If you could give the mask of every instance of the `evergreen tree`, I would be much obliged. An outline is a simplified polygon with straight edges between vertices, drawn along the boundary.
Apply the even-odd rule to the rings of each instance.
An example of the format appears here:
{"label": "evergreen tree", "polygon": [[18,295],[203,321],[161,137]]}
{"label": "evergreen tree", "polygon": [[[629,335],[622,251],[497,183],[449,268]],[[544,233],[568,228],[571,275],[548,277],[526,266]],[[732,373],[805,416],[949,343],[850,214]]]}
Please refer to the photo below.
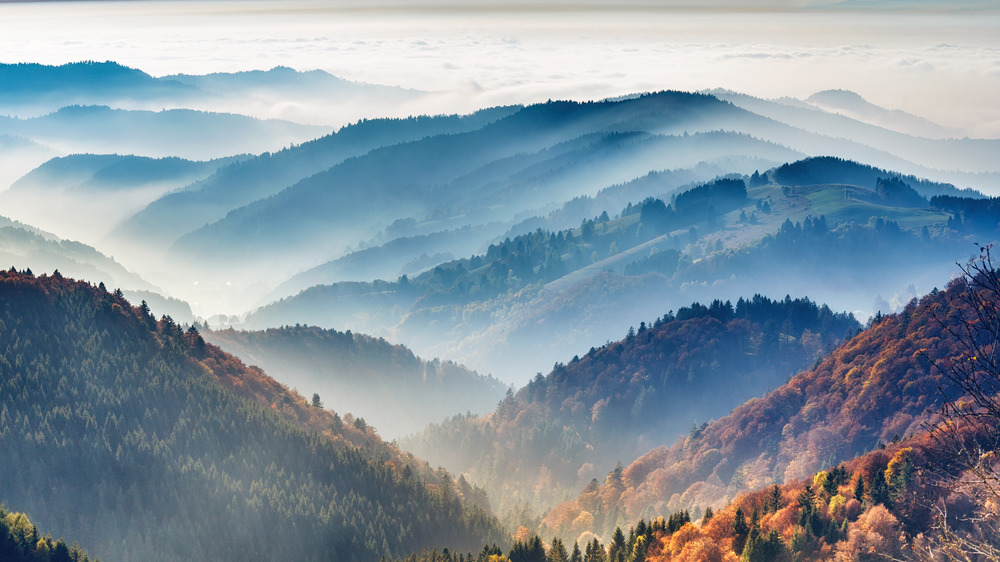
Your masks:
{"label": "evergreen tree", "polygon": [[742,552],[740,559],[744,562],[776,562],[787,558],[789,554],[786,547],[779,534],[776,530],[771,530],[766,537],[759,532],[756,528],[752,528],[749,533],[748,539]]}
{"label": "evergreen tree", "polygon": [[853,492],[854,498],[860,502],[864,502],[865,498],[865,483],[863,478],[861,474],[858,474],[856,479],[854,488]]}
{"label": "evergreen tree", "polygon": [[627,556],[626,540],[620,527],[616,527],[612,535],[612,539],[608,547],[608,562],[624,562]]}
{"label": "evergreen tree", "polygon": [[546,562],[569,562],[569,558],[562,540],[555,536],[552,541],[548,554],[546,558]]}
{"label": "evergreen tree", "polygon": [[768,512],[773,513],[779,510],[781,506],[781,498],[782,496],[780,487],[777,485],[773,485],[770,489],[770,493],[768,497],[767,506]]}
{"label": "evergreen tree", "polygon": [[892,501],[889,487],[886,481],[884,472],[880,470],[874,473],[871,479],[869,495],[872,505],[884,504],[887,508],[892,508]]}
{"label": "evergreen tree", "polygon": [[734,539],[733,546],[734,552],[742,553],[747,539],[750,528],[746,521],[744,512],[742,506],[738,506],[734,515],[733,524]]}
{"label": "evergreen tree", "polygon": [[579,547],[578,542],[574,542],[573,550],[570,557],[570,562],[583,562],[583,557]]}

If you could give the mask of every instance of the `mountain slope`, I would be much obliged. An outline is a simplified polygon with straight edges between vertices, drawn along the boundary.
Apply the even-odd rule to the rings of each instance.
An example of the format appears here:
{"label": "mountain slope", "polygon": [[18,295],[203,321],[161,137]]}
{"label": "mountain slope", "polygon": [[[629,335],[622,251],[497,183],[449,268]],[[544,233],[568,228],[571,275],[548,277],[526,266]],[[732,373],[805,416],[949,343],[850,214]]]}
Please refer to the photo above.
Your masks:
{"label": "mountain slope", "polygon": [[205,339],[252,364],[259,366],[282,383],[306,394],[318,393],[328,407],[341,412],[349,411],[363,418],[386,438],[393,439],[463,411],[486,412],[492,410],[503,396],[506,387],[498,380],[480,375],[453,363],[438,360],[424,361],[404,347],[364,335],[295,326],[257,332],[222,330],[203,332]]}
{"label": "mountain slope", "polygon": [[70,105],[104,103],[113,100],[123,100],[184,99],[196,93],[196,89],[185,85],[177,81],[157,79],[141,71],[108,61],[104,62],[88,61],[53,66],[34,63],[0,64],[0,81],[5,85],[0,94],[0,105],[17,109],[30,113],[45,113],[54,109]]}
{"label": "mountain slope", "polygon": [[[785,100],[766,100],[734,92],[713,90],[712,94],[747,110],[788,125],[798,130],[826,136],[831,139],[844,139],[854,143],[853,153],[828,149],[817,151],[805,149],[803,144],[789,144],[814,155],[823,154],[862,161],[881,167],[890,168],[963,186],[974,186],[981,190],[996,190],[1000,185],[1000,175],[995,162],[990,155],[996,153],[998,141],[994,139],[972,139],[942,138],[938,135],[921,135],[898,132],[889,127],[866,123],[841,114],[833,113],[800,102]],[[860,147],[869,147],[868,151],[862,152]]]}
{"label": "mountain slope", "polygon": [[[595,528],[601,529],[616,523],[615,518],[629,520],[650,513],[667,513],[672,510],[723,504],[743,492],[761,489],[768,485],[799,479],[875,448],[879,444],[920,431],[933,412],[939,409],[943,395],[956,395],[954,385],[942,374],[964,351],[952,332],[956,319],[973,315],[963,297],[965,282],[957,279],[944,291],[937,291],[909,303],[902,313],[876,319],[873,326],[857,335],[824,358],[814,369],[801,373],[767,396],[752,400],[669,447],[655,448],[600,484],[596,482],[575,501],[552,510],[545,523],[553,529],[564,529],[584,510],[596,515]],[[598,504],[588,504],[587,496],[599,498]]]}
{"label": "mountain slope", "polygon": [[9,189],[0,193],[0,204],[9,214],[66,238],[97,243],[119,223],[164,194],[211,175],[219,168],[238,161],[239,157],[197,162],[174,157],[156,158],[110,154],[75,154],[49,160],[17,180]]}
{"label": "mountain slope", "polygon": [[472,545],[504,539],[494,520],[473,503],[481,496],[461,479],[456,483],[444,472],[437,473],[380,440],[363,422],[318,408],[261,373],[204,342],[194,329],[186,332],[167,318],[158,321],[117,295],[57,275],[39,277],[6,271],[0,274],[0,402],[0,443],[6,454],[1,469],[5,500],[24,509],[57,534],[85,537],[93,554],[119,560],[240,559],[369,560],[438,544]]}
{"label": "mountain slope", "polygon": [[108,242],[134,252],[162,251],[183,234],[220,219],[232,210],[273,194],[301,180],[331,167],[349,158],[361,156],[377,148],[441,134],[452,134],[478,128],[517,109],[515,108],[495,108],[464,116],[457,115],[400,119],[372,119],[345,126],[336,132],[302,144],[257,156],[221,169],[216,174],[181,191],[169,194],[152,203],[118,228],[109,238]]}
{"label": "mountain slope", "polygon": [[139,276],[129,271],[113,259],[101,253],[91,246],[75,241],[61,239],[43,231],[0,216],[0,262],[17,268],[37,270],[39,273],[59,270],[67,275],[76,276],[86,276],[97,282],[103,282],[112,286],[130,289],[152,289],[151,285]]}
{"label": "mountain slope", "polygon": [[[750,176],[733,176],[677,191],[659,175],[621,185],[617,190],[664,189],[668,194],[627,204],[622,210],[611,209],[558,232],[534,231],[496,241],[473,256],[445,262],[418,275],[394,281],[339,283],[315,286],[247,314],[244,325],[255,328],[300,323],[390,336],[426,356],[448,356],[479,370],[488,370],[510,382],[525,383],[533,372],[588,348],[616,338],[639,319],[649,322],[648,310],[672,310],[696,300],[737,299],[754,292],[773,298],[806,292],[836,308],[870,314],[893,309],[881,301],[905,302],[905,295],[928,289],[951,270],[948,264],[968,258],[974,240],[997,239],[993,207],[962,213],[958,212],[977,199],[961,198],[933,206],[919,193],[934,194],[950,187],[834,158],[811,158]],[[770,175],[792,185],[773,184]],[[611,193],[593,201],[612,201]],[[957,220],[955,216],[968,216],[967,224]],[[826,180],[858,183],[814,183]]]}
{"label": "mountain slope", "polygon": [[243,153],[259,153],[312,139],[326,132],[327,128],[276,120],[262,120],[231,113],[212,113],[186,109],[174,109],[158,111],[112,109],[107,106],[68,106],[46,115],[24,119],[16,118],[0,120],[0,132],[23,137],[66,153],[117,153],[156,157],[174,156],[197,160],[220,158]]}
{"label": "mountain slope", "polygon": [[[318,249],[332,256],[344,249],[343,237],[373,234],[396,219],[411,217],[423,222],[436,214],[461,226],[470,222],[463,212],[482,208],[482,198],[491,201],[492,220],[514,216],[517,212],[582,195],[586,187],[569,180],[567,187],[536,173],[536,177],[549,181],[538,187],[538,180],[518,185],[518,174],[531,173],[531,167],[541,162],[550,170],[586,171],[584,165],[616,155],[631,154],[639,160],[615,172],[616,167],[600,168],[601,174],[589,188],[595,193],[602,187],[641,176],[654,169],[685,167],[731,154],[760,154],[768,160],[788,159],[793,152],[748,139],[736,143],[736,152],[722,141],[740,136],[696,137],[697,147],[687,148],[683,138],[665,139],[677,144],[659,147],[642,143],[650,136],[676,134],[689,130],[717,130],[752,116],[710,97],[666,91],[625,102],[578,103],[556,102],[526,107],[512,115],[469,133],[439,136],[378,150],[307,179],[273,196],[232,212],[224,219],[181,238],[175,246],[175,253],[213,262],[265,251],[271,260],[289,261],[288,243],[302,244],[317,237],[329,242]],[[623,152],[648,147],[650,152]],[[353,230],[345,233],[348,219]],[[585,147],[582,156],[573,152]]]}
{"label": "mountain slope", "polygon": [[165,108],[184,108],[223,113],[238,113],[268,119],[273,118],[333,127],[357,120],[360,115],[371,115],[373,108],[384,108],[382,115],[404,116],[417,113],[417,104],[426,112],[429,106],[447,109],[449,100],[444,97],[407,89],[350,82],[320,71],[299,72],[286,67],[241,72],[200,75],[181,74],[159,77],[113,62],[86,61],[54,66],[29,63],[0,65],[0,82],[6,86],[0,93],[0,107],[6,108],[4,113],[28,117],[42,115],[70,105],[106,105],[122,109],[157,110]]}
{"label": "mountain slope", "polygon": [[37,526],[33,524],[24,513],[8,512],[4,507],[0,505],[0,557],[7,562],[32,562],[40,560],[58,562],[70,561],[79,562],[90,562],[90,557],[74,542],[71,548],[62,537],[55,540],[49,535],[42,535]]}
{"label": "mountain slope", "polygon": [[870,123],[901,132],[929,138],[941,138],[955,135],[949,135],[947,129],[933,122],[899,110],[888,110],[871,103],[855,92],[844,90],[825,90],[811,95],[804,101],[808,103],[821,108],[830,113],[842,113],[864,122]]}
{"label": "mountain slope", "polygon": [[407,449],[457,471],[468,472],[508,507],[516,500],[544,506],[599,474],[607,473],[618,459],[631,459],[659,443],[669,443],[691,427],[725,413],[748,398],[780,385],[788,376],[812,362],[816,356],[859,326],[851,316],[833,313],[806,300],[773,301],[759,296],[733,304],[716,301],[708,307],[696,304],[663,317],[647,328],[645,322],[623,339],[556,366],[548,376],[539,375],[515,395],[509,395],[491,415],[478,418],[460,416],[402,441]]}

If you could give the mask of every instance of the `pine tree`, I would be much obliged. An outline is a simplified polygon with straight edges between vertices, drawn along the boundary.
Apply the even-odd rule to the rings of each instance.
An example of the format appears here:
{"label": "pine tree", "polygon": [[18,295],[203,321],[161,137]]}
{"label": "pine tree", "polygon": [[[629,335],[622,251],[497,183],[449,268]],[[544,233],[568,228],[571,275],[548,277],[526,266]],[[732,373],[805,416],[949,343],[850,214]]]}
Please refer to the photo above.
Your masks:
{"label": "pine tree", "polygon": [[889,487],[885,479],[885,475],[883,471],[876,471],[871,480],[869,493],[872,505],[884,504],[887,508],[892,506],[892,502]]}
{"label": "pine tree", "polygon": [[626,541],[623,533],[620,527],[616,527],[608,548],[608,562],[623,562],[627,556],[626,547]]}
{"label": "pine tree", "polygon": [[733,531],[735,536],[733,546],[734,552],[742,553],[745,545],[750,528],[747,524],[742,506],[738,506],[735,513],[733,521]]}
{"label": "pine tree", "polygon": [[568,555],[562,540],[555,536],[552,541],[548,554],[546,558],[546,562],[568,562]]}
{"label": "pine tree", "polygon": [[772,513],[776,512],[781,506],[781,488],[777,485],[771,486],[770,494],[768,500],[767,507],[769,512]]}

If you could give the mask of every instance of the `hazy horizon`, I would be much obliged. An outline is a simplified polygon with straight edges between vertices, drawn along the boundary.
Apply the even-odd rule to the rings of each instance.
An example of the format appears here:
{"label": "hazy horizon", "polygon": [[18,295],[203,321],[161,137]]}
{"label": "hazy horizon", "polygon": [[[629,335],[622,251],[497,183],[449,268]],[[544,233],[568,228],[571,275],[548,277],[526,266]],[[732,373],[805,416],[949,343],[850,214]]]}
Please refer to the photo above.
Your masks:
{"label": "hazy horizon", "polygon": [[[160,76],[178,73],[197,74],[291,67],[302,71],[319,69],[349,80],[439,92],[432,103],[405,110],[431,113],[464,112],[487,106],[561,99],[587,100],[668,89],[691,91],[724,88],[764,98],[787,96],[802,98],[827,89],[851,89],[881,107],[903,110],[945,126],[959,136],[990,138],[1000,137],[1000,109],[993,103],[1000,91],[1000,45],[995,38],[1000,12],[985,2],[952,3],[907,1],[883,2],[771,1],[751,5],[722,1],[695,5],[690,2],[632,2],[612,9],[602,2],[525,2],[502,6],[489,3],[376,2],[364,4],[298,0],[279,4],[263,1],[36,2],[0,4],[2,62],[64,63],[85,60],[111,60]],[[355,119],[354,113],[393,114],[393,108],[375,107],[323,119],[333,127]],[[273,108],[264,117],[304,118],[295,108]]]}

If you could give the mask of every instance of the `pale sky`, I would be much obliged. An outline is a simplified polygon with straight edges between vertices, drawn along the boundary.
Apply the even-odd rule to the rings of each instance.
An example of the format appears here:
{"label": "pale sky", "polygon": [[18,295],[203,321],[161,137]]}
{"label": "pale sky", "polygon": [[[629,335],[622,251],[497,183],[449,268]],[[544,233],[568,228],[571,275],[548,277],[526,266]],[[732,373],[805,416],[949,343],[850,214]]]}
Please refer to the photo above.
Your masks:
{"label": "pale sky", "polygon": [[352,80],[453,93],[456,112],[499,103],[526,103],[553,98],[592,99],[650,90],[726,88],[763,97],[806,96],[823,89],[851,89],[883,107],[906,110],[971,136],[999,138],[1000,126],[1000,1],[937,2],[913,0],[771,0],[763,3],[732,0],[634,0],[626,4],[602,2],[438,2],[393,0],[359,1],[189,1],[0,3],[0,61],[58,64],[82,60],[113,60],[156,75],[263,69],[283,64],[300,70],[321,69]]}

